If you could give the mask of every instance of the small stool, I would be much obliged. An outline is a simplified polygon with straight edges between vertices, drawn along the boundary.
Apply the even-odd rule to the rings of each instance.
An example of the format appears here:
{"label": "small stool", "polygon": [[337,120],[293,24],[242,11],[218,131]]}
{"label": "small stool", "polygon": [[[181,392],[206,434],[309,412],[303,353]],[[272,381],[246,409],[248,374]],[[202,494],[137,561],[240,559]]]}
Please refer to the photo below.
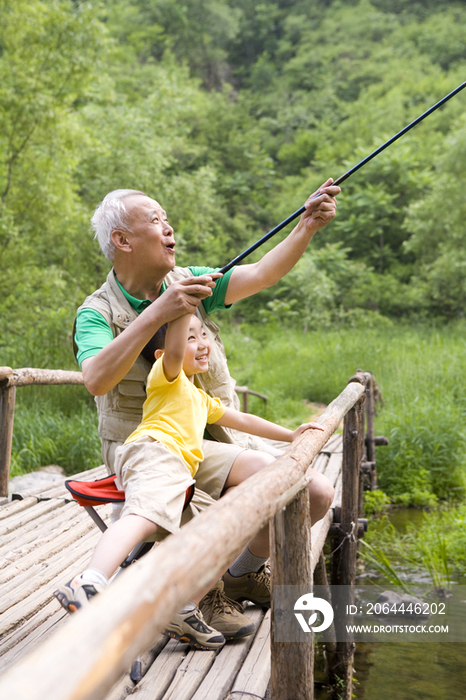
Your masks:
{"label": "small stool", "polygon": [[[65,481],[65,486],[79,505],[83,507],[97,526],[103,532],[107,531],[107,526],[95,509],[95,506],[110,503],[121,503],[125,501],[125,492],[116,487],[116,474],[93,481],[79,481],[70,479]],[[154,543],[142,541],[138,544],[120,565],[120,569],[125,569],[151,549]],[[136,685],[142,678],[142,664],[139,656],[133,663],[130,672],[130,678]],[[194,484],[187,488],[183,510],[188,506],[194,494]]]}
{"label": "small stool", "polygon": [[[116,483],[116,475],[110,475],[110,476],[89,482],[87,481],[78,481],[70,479],[65,481],[65,486],[72,495],[79,505],[83,507],[101,531],[105,532],[107,526],[97,512],[94,506],[110,503],[123,503],[125,500],[125,492],[117,488]],[[121,568],[125,568],[152,548],[154,542],[141,542],[131,552],[121,565]],[[194,494],[194,483],[186,491],[185,501],[183,510],[188,506],[191,501]]]}

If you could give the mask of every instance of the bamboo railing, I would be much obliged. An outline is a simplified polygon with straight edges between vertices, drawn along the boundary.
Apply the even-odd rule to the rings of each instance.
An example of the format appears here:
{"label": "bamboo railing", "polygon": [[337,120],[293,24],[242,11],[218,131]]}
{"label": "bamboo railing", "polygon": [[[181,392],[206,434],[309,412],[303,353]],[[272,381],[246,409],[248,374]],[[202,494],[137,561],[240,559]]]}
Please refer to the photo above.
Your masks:
{"label": "bamboo railing", "polygon": [[[13,369],[9,367],[0,367],[0,497],[8,497],[8,486],[10,470],[16,391],[16,387],[35,385],[84,385],[82,373],[78,371],[55,370],[32,368]],[[249,413],[249,395],[253,395],[267,402],[267,396],[251,390],[246,386],[238,386],[234,388],[242,398],[242,412]]]}
{"label": "bamboo railing", "polygon": [[[310,526],[306,485],[309,481],[305,472],[346,415],[344,445],[351,453],[345,460],[352,471],[350,495],[342,500],[341,555],[344,561],[350,544],[354,555],[355,524],[357,516],[354,482],[358,479],[363,447],[362,405],[368,376],[359,372],[317,420],[325,430],[304,432],[279,459],[229,492],[223,498],[149,553],[69,621],[38,648],[23,659],[0,679],[0,697],[33,700],[102,700],[116,681],[185,603],[217,579],[246,544],[267,522],[272,521],[272,585],[281,582],[290,585],[310,584],[317,559],[312,561],[308,532]],[[303,678],[312,678],[312,659],[309,653],[303,654],[299,644],[289,644],[286,654],[280,644],[274,643],[272,626],[272,696],[274,700],[302,700],[312,698],[313,688],[303,686]],[[290,566],[290,562],[300,562],[299,567]],[[282,534],[286,532],[286,550]],[[272,619],[275,610],[272,596]]]}

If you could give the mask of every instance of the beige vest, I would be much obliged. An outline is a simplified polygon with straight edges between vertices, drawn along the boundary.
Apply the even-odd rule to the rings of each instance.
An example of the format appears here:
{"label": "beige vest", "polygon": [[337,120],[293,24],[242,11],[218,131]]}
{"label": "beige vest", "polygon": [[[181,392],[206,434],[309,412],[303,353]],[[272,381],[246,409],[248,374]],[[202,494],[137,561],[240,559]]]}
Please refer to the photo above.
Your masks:
{"label": "beige vest", "polygon": [[[115,448],[124,442],[142,420],[142,409],[146,396],[146,379],[152,365],[140,355],[131,369],[122,381],[105,395],[95,397],[97,407],[103,460],[112,474]],[[229,374],[224,348],[219,336],[218,326],[209,318],[201,303],[196,311],[205,327],[211,343],[211,354],[208,372],[196,376],[196,383],[210,395],[220,398],[224,405],[240,410],[239,400],[234,389],[236,384]],[[119,287],[111,270],[101,288],[88,297],[79,309],[91,308],[101,313],[109,325],[115,338],[139,316],[129,303]],[[209,424],[208,429],[213,438],[220,441],[258,449],[262,444],[260,440],[233,430]],[[176,267],[164,278],[167,285],[193,275],[189,269]]]}

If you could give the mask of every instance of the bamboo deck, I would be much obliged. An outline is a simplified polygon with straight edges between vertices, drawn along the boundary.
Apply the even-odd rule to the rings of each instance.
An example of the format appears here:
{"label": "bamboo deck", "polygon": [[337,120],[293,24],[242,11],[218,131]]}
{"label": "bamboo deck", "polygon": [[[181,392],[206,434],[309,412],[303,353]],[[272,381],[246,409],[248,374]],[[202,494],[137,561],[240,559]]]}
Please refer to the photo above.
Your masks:
{"label": "bamboo deck", "polygon": [[[101,534],[86,512],[73,501],[62,483],[43,489],[38,493],[24,491],[18,495],[18,500],[0,502],[0,675],[66,622],[67,614],[52,595],[55,588],[86,566]],[[108,693],[104,700],[122,700],[135,693],[140,700],[233,700],[255,696],[266,697],[270,676],[270,614],[250,605],[246,613],[256,624],[255,633],[246,639],[229,643],[218,652],[192,651],[185,645],[160,635],[141,658],[144,677],[135,687],[127,673]],[[314,468],[325,474],[336,487],[335,506],[341,502],[342,436],[335,433],[313,462]],[[334,516],[331,509],[326,517],[312,528],[312,560],[316,565]],[[82,480],[93,480],[107,475],[103,466],[74,476]],[[111,506],[100,506],[96,509],[105,521],[109,518]]]}

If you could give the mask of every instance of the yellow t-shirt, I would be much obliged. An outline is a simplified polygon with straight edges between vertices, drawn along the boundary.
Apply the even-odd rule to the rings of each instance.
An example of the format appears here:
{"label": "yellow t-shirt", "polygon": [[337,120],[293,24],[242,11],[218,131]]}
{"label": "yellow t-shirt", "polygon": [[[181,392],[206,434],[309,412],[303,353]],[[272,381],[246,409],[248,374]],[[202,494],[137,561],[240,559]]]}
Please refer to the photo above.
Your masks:
{"label": "yellow t-shirt", "polygon": [[183,371],[170,383],[166,378],[163,370],[162,357],[154,365],[147,379],[147,397],[143,407],[143,419],[139,426],[127,439],[125,444],[132,442],[138,438],[147,435],[160,442],[187,464],[193,477],[198,469],[199,462],[203,460],[202,444],[206,423],[214,423],[222,417],[226,409],[217,398],[213,398],[190,382]]}

